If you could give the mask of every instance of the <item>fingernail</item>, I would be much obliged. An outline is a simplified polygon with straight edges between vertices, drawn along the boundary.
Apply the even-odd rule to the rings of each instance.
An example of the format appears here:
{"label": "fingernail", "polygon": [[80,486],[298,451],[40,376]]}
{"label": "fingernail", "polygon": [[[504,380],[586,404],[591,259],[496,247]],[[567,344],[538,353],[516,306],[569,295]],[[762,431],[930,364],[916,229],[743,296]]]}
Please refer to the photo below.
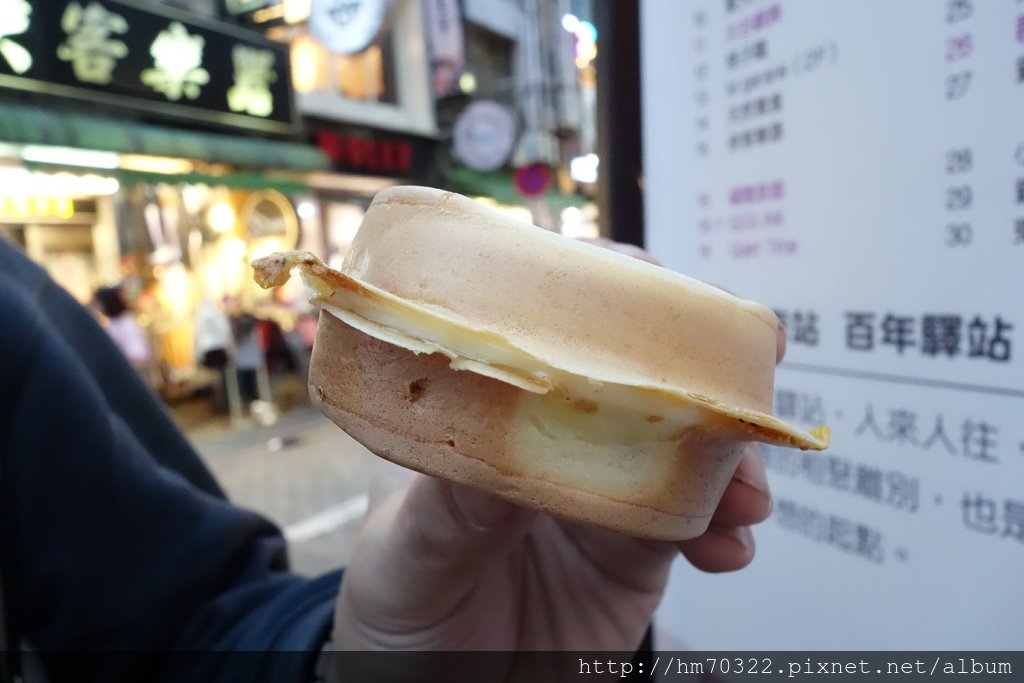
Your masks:
{"label": "fingernail", "polygon": [[766,501],[767,511],[763,517],[767,517],[774,511],[774,499],[767,485],[767,481],[760,481],[737,474],[734,478],[739,482],[752,488],[762,495]]}
{"label": "fingernail", "polygon": [[753,537],[749,527],[722,527],[715,530],[715,532],[736,540],[747,550],[753,549]]}
{"label": "fingernail", "polygon": [[755,489],[771,499],[771,493],[767,478],[767,474],[764,462],[757,444],[750,444],[742,462],[734,475],[735,479]]}
{"label": "fingernail", "polygon": [[453,500],[461,513],[473,525],[482,528],[488,528],[496,526],[507,520],[514,509],[513,505],[491,495],[457,485],[452,485],[451,490]]}

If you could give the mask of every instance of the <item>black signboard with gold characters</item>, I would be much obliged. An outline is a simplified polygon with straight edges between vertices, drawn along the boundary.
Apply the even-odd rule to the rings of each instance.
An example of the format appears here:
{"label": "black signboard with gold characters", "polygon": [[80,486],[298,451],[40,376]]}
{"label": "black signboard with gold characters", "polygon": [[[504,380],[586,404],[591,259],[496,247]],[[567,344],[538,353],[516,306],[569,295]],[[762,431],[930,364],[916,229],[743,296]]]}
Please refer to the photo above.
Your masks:
{"label": "black signboard with gold characters", "polygon": [[0,87],[103,102],[115,107],[142,109],[159,116],[204,121],[213,124],[290,135],[298,130],[298,117],[291,98],[287,48],[250,31],[169,8],[133,0],[0,0]]}

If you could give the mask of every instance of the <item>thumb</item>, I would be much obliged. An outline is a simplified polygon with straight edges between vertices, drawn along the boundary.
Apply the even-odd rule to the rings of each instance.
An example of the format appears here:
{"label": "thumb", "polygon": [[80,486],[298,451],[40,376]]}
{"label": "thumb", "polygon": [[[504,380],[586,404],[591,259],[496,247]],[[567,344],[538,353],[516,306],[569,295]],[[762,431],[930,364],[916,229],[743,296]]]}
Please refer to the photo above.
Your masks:
{"label": "thumb", "polygon": [[446,481],[422,476],[414,483],[398,511],[393,531],[396,552],[414,564],[417,572],[434,581],[437,589],[446,579],[462,583],[481,567],[513,549],[525,533],[532,513],[488,494]]}
{"label": "thumb", "polygon": [[452,515],[457,521],[461,516],[461,522],[470,526],[473,531],[492,529],[496,527],[506,525],[520,508],[497,497],[461,485],[434,480],[430,480],[435,484],[439,484],[443,496],[446,491],[453,505]]}
{"label": "thumb", "polygon": [[381,520],[369,520],[357,554],[346,573],[343,589],[359,586],[347,597],[361,604],[352,605],[365,620],[381,620],[378,626],[390,632],[408,632],[436,625],[454,609],[473,588],[487,567],[513,550],[526,534],[535,513],[487,494],[442,480],[419,475],[389,515],[384,509]]}

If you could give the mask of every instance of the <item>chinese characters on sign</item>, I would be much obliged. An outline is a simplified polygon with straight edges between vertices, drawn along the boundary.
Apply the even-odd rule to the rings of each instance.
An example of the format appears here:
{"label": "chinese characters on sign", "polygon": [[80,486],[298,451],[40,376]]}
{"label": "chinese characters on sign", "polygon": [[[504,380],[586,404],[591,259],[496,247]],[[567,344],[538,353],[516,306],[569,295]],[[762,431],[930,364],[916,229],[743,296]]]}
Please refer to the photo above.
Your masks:
{"label": "chinese characters on sign", "polygon": [[222,125],[291,134],[298,131],[298,119],[291,96],[287,47],[235,26],[222,25],[159,5],[126,0],[49,0],[43,13],[40,0],[0,0],[0,73],[4,87],[82,99],[105,98],[161,116],[204,120]]}
{"label": "chinese characters on sign", "polygon": [[779,4],[775,3],[766,8],[744,17],[732,23],[727,26],[727,35],[730,40],[746,38],[753,34],[770,26],[781,19],[781,8]]}
{"label": "chinese characters on sign", "polygon": [[[715,202],[709,193],[703,192],[698,195],[698,205],[700,209],[698,228],[703,239],[697,246],[702,259],[710,259],[720,252],[733,259],[749,259],[767,255],[778,256],[794,255],[798,250],[798,244],[784,234],[786,217],[782,202],[785,198],[786,184],[781,180],[776,179],[757,182],[751,182],[731,187],[723,199],[729,214],[710,214]],[[727,235],[732,239],[724,250],[715,248],[711,243],[711,239]]]}
{"label": "chinese characters on sign", "polygon": [[[778,417],[807,426],[831,422],[841,435],[847,429],[865,458],[851,458],[837,453],[835,447],[825,454],[807,453],[762,444],[761,449],[770,476],[780,476],[816,487],[842,493],[898,511],[915,514],[927,506],[937,509],[949,504],[942,492],[949,488],[936,483],[929,491],[929,478],[904,470],[915,467],[915,457],[938,455],[952,456],[956,461],[992,467],[1024,455],[1024,441],[992,421],[967,412],[930,414],[904,406],[883,407],[873,402],[865,404],[862,411],[846,424],[843,410],[828,410],[821,395],[780,386],[775,393],[774,409]],[[1013,498],[1001,499],[977,490],[963,492],[960,506],[962,522],[966,529],[998,539],[1024,542],[1024,502]],[[848,535],[861,524],[794,502],[777,520],[783,528],[840,550],[860,554]],[[907,560],[907,548],[901,548],[894,554],[900,561]],[[883,455],[887,462],[884,466],[870,463]],[[838,527],[846,530],[837,536]]]}
{"label": "chinese characters on sign", "polygon": [[763,445],[762,450],[767,470],[780,475],[802,480],[812,485],[851,494],[865,500],[910,513],[916,513],[920,507],[921,487],[919,478],[902,471],[893,469],[884,469],[834,455],[823,456]]}
{"label": "chinese characters on sign", "polygon": [[[774,521],[784,529],[794,532],[808,539],[860,557],[874,563],[882,563],[885,558],[885,550],[882,535],[877,529],[835,514],[826,513],[783,497],[777,501],[774,511]],[[897,552],[901,558],[905,553],[901,550]]]}
{"label": "chinese characters on sign", "polygon": [[179,22],[173,22],[168,28],[160,33],[149,50],[154,60],[154,67],[143,71],[141,75],[142,82],[165,95],[170,101],[177,101],[183,96],[193,100],[198,98],[201,87],[209,82],[209,74],[202,66],[205,41],[201,36],[190,35],[184,25]]}
{"label": "chinese characters on sign", "polygon": [[974,359],[983,359],[1001,363],[1008,363],[1012,357],[1012,338],[1013,324],[999,314],[988,320],[979,315],[965,316],[954,314],[927,313],[919,317],[886,313],[883,317],[871,312],[848,312],[846,314],[846,348],[857,351],[872,351],[878,346],[889,346],[902,356],[908,349],[917,348],[920,354],[931,357],[942,356],[950,357],[963,356]]}
{"label": "chinese characters on sign", "polygon": [[[831,339],[842,339],[847,351],[868,352],[890,349],[899,357],[911,353],[930,358],[964,358],[1005,364],[1013,361],[1013,335],[1016,325],[1004,315],[985,316],[978,314],[967,315],[951,313],[900,314],[889,312],[883,314],[871,311],[845,311],[844,332]],[[774,308],[774,312],[787,333],[787,341],[796,346],[817,347],[821,345],[822,335],[819,325],[820,316],[815,310]]]}
{"label": "chinese characters on sign", "polygon": [[268,86],[278,78],[274,70],[275,56],[271,51],[251,48],[239,45],[233,48],[232,55],[235,72],[235,82],[227,95],[229,108],[233,111],[246,113],[257,116],[268,116],[273,110],[273,98]]}
{"label": "chinese characters on sign", "polygon": [[[964,528],[995,538],[1024,542],[1024,502],[1013,498],[1001,499],[977,490],[952,494],[949,486],[932,480],[927,473],[917,474],[920,462],[938,463],[934,458],[942,455],[945,462],[962,463],[980,473],[1018,458],[1024,461],[1024,440],[1009,425],[1002,425],[969,408],[936,412],[898,404],[864,403],[859,410],[849,410],[849,401],[835,400],[842,408],[826,405],[823,395],[781,386],[775,390],[774,411],[779,418],[805,425],[831,423],[838,442],[854,445],[860,457],[842,456],[835,445],[828,453],[806,453],[762,444],[761,448],[768,473],[819,488],[842,493],[898,511],[913,514],[951,504],[962,494],[960,506]],[[788,520],[778,519],[781,526],[811,539],[856,554],[855,546],[838,540],[834,526],[858,525],[795,503]],[[908,555],[905,547],[894,555],[903,562]]]}
{"label": "chinese characters on sign", "polygon": [[814,347],[819,345],[818,314],[812,310],[797,310],[793,311],[776,309],[774,311],[780,323],[787,332],[787,342],[799,345],[804,345]]}
{"label": "chinese characters on sign", "polygon": [[987,497],[980,493],[965,493],[962,501],[963,523],[966,528],[979,533],[1024,543],[1024,501],[1012,499],[1000,501]]}
{"label": "chinese characters on sign", "polygon": [[775,415],[782,419],[799,423],[810,427],[828,423],[828,415],[821,396],[780,387],[776,389],[775,394],[774,411]]}
{"label": "chinese characters on sign", "polygon": [[26,0],[0,0],[0,17],[4,17],[0,25],[0,56],[14,73],[23,74],[31,68],[33,61],[30,51],[14,38],[28,31],[31,23],[32,8]]}
{"label": "chinese characters on sign", "polygon": [[68,38],[57,48],[57,56],[62,60],[71,62],[76,78],[83,82],[103,85],[111,82],[117,61],[127,55],[127,45],[112,35],[127,33],[128,25],[122,16],[109,11],[97,2],[91,2],[84,9],[78,2],[71,2],[62,16],[61,25]]}
{"label": "chinese characters on sign", "polygon": [[954,455],[960,455],[969,460],[991,463],[998,463],[998,427],[985,419],[968,417],[956,422],[950,421],[950,428],[946,426],[947,421],[942,414],[935,415],[933,420],[928,420],[927,424],[932,426],[921,428],[919,412],[902,408],[889,409],[885,418],[876,418],[873,404],[867,404],[863,417],[854,432],[854,436],[871,435],[876,441],[917,448],[924,451],[931,451],[933,446]]}

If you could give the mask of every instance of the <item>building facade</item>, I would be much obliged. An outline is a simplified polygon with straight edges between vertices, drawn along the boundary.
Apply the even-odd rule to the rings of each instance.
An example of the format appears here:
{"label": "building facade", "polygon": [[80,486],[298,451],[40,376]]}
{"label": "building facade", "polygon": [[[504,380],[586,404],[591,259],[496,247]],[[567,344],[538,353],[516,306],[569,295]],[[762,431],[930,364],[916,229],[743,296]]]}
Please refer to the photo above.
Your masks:
{"label": "building facade", "polygon": [[335,262],[342,257],[374,192],[399,182],[431,183],[436,130],[432,98],[426,80],[426,51],[420,3],[414,0],[373,3],[381,14],[362,28],[364,45],[345,45],[346,32],[330,24],[337,15],[329,3],[232,0],[167,0],[161,3],[132,0],[13,0],[13,19],[0,29],[0,173],[0,233],[21,246],[84,304],[100,286],[121,282],[151,341],[165,392],[188,391],[197,375],[195,319],[204,299],[232,313],[268,318],[287,332],[302,312],[304,296],[298,288],[272,295],[253,285],[248,262],[270,251],[302,247]]}

